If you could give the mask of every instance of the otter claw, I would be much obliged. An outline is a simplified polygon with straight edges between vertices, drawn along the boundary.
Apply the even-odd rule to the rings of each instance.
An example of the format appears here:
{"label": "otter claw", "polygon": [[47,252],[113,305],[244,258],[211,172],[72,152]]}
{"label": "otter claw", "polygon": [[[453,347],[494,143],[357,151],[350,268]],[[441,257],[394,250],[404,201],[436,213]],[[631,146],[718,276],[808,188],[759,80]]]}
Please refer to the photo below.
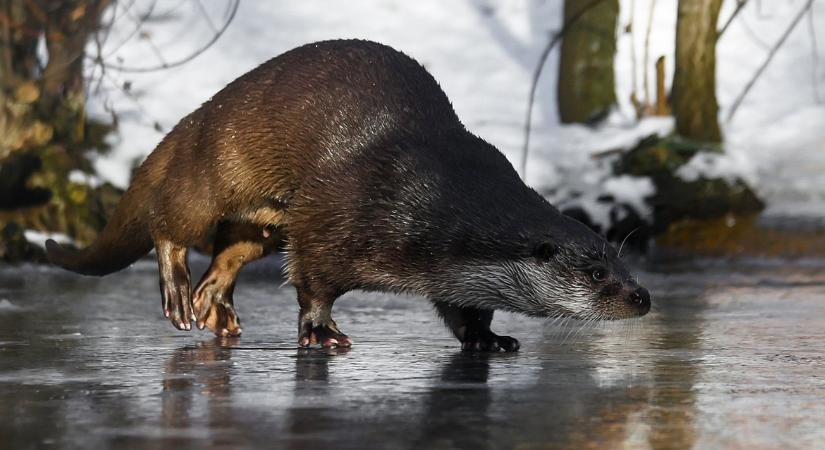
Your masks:
{"label": "otter claw", "polygon": [[241,335],[242,329],[240,326],[240,320],[232,305],[227,303],[213,303],[203,313],[200,320],[195,323],[201,329],[208,328],[214,332],[218,337],[236,337]]}

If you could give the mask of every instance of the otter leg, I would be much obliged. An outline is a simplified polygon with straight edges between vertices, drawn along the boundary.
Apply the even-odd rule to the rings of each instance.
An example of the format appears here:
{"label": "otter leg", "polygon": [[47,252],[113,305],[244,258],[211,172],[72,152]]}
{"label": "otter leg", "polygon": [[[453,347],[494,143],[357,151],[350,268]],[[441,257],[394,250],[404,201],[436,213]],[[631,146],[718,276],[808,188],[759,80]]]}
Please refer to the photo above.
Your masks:
{"label": "otter leg", "polygon": [[202,329],[206,326],[218,336],[239,336],[242,331],[239,318],[234,308],[233,294],[238,274],[245,265],[270,253],[278,248],[280,241],[279,236],[273,236],[272,232],[254,224],[226,222],[219,224],[214,243],[213,259],[209,268],[195,288],[193,304],[198,327]]}
{"label": "otter leg", "polygon": [[160,276],[160,286],[162,297],[162,305],[165,316],[170,319],[173,325],[180,330],[190,330],[194,318],[191,299],[190,273],[187,262],[187,247],[176,244],[169,240],[157,239],[156,244]]}
{"label": "otter leg", "polygon": [[195,288],[193,305],[198,327],[202,329],[207,327],[218,336],[239,336],[242,331],[239,318],[234,308],[233,294],[237,276],[241,268],[247,263],[260,258],[263,254],[262,248],[259,244],[247,242],[237,242],[215,253],[209,268]]}
{"label": "otter leg", "polygon": [[490,326],[494,312],[490,310],[485,310],[469,307],[458,307],[442,302],[434,302],[438,313],[444,320],[447,325],[462,344],[462,351],[496,351],[503,350],[509,352],[517,351],[520,343],[515,338],[497,335],[490,330]]}
{"label": "otter leg", "polygon": [[323,347],[348,347],[352,346],[352,340],[340,331],[331,316],[331,310],[334,302],[338,295],[329,293],[323,293],[310,289],[306,285],[296,284],[300,309],[299,315],[298,334],[298,342],[300,347],[309,347],[315,344],[319,344]]}

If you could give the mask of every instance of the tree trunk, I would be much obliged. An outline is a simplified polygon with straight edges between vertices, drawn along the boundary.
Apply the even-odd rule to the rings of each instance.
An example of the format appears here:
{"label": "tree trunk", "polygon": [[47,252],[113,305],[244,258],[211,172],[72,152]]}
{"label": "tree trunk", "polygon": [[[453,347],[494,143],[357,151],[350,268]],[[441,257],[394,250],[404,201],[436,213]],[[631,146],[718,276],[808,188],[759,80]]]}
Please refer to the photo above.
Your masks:
{"label": "tree trunk", "polygon": [[678,7],[675,62],[672,101],[677,133],[685,138],[701,142],[720,143],[722,138],[718,120],[718,104],[716,98],[715,77],[715,56],[717,37],[717,21],[723,0],[679,0]]}
{"label": "tree trunk", "polygon": [[[614,81],[614,60],[616,49],[616,30],[619,8],[619,0],[604,0],[584,13],[578,21],[570,27],[564,36],[562,42],[559,70],[558,91],[558,104],[561,123],[578,123],[595,122],[605,117],[616,101]],[[591,6],[589,2],[578,0],[565,0],[564,7],[565,23],[584,8]]]}
{"label": "tree trunk", "polygon": [[653,114],[657,116],[668,116],[671,114],[670,107],[665,85],[665,60],[664,56],[660,56],[656,62],[656,104],[653,110]]}

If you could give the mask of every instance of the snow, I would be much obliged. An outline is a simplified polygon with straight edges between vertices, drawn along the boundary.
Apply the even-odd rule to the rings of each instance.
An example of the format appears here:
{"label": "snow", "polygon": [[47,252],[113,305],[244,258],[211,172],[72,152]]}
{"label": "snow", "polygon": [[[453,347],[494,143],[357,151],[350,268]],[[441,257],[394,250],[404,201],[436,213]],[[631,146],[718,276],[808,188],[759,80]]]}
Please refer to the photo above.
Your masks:
{"label": "snow", "polygon": [[45,248],[45,242],[50,239],[52,239],[61,244],[73,244],[74,240],[68,236],[62,233],[50,233],[33,230],[24,230],[24,238],[29,242]]}
{"label": "snow", "polygon": [[74,170],[69,173],[68,178],[70,182],[89,186],[93,188],[98,187],[101,183],[99,177],[92,175],[87,174],[82,171],[78,170]]}
{"label": "snow", "polygon": [[701,178],[710,179],[723,179],[730,184],[733,184],[739,177],[752,183],[756,183],[756,175],[748,160],[739,152],[730,152],[723,154],[715,153],[701,152],[696,154],[685,164],[677,169],[676,176],[687,182],[697,181]]}
{"label": "snow", "polygon": [[1,300],[0,298],[0,312],[5,312],[18,311],[22,308],[14,304],[7,299],[6,298],[2,298]]}
{"label": "snow", "polygon": [[616,199],[620,203],[626,203],[635,210],[645,212],[648,217],[650,213],[649,208],[643,199],[652,196],[655,192],[655,188],[650,178],[646,177],[637,177],[626,175],[609,178],[604,182],[605,191],[610,192]]}
{"label": "snow", "polygon": [[[521,156],[523,122],[531,73],[548,36],[561,25],[562,0],[495,2],[491,0],[452,1],[422,0],[411,2],[384,0],[342,3],[329,0],[308,2],[241,2],[236,18],[222,38],[199,57],[181,67],[150,73],[123,73],[109,69],[99,89],[90,89],[91,114],[108,121],[112,109],[119,115],[119,132],[110,136],[113,151],[93,161],[101,179],[126,186],[132,166],[144,158],[177,121],[238,76],[282,52],[308,42],[334,38],[362,38],[380,41],[406,52],[424,64],[440,82],[467,127],[499,148],[517,166]],[[683,171],[684,178],[708,174],[745,177],[767,200],[771,214],[825,211],[825,105],[815,102],[813,78],[825,92],[825,70],[814,71],[806,20],[794,31],[730,123],[725,121],[732,102],[767,54],[758,40],[772,46],[804,2],[797,0],[781,2],[750,2],[726,32],[718,46],[717,88],[727,155],[692,161]],[[561,192],[579,192],[582,198],[595,199],[602,192],[618,193],[628,204],[638,204],[650,193],[649,184],[609,181],[608,164],[592,155],[632,145],[643,136],[672,131],[672,118],[650,118],[637,123],[629,99],[632,86],[631,45],[636,49],[637,89],[641,95],[643,44],[651,0],[622,0],[619,32],[631,20],[630,4],[634,4],[634,42],[627,33],[620,33],[615,64],[618,105],[606,122],[596,128],[559,124],[554,101],[558,48],[550,55],[537,92],[527,182],[543,192],[555,192],[550,198],[560,198]],[[158,50],[167,62],[183,57],[207,41],[213,33],[208,22],[198,16],[197,2],[160,3],[155,12],[164,18],[148,24],[142,31],[152,39],[128,38],[134,29],[133,19],[151,3],[141,0],[127,14],[121,5],[113,32],[103,48],[109,63],[144,67],[158,64]],[[649,84],[653,93],[653,63],[659,55],[665,55],[668,85],[672,76],[676,0],[657,3],[651,30]],[[201,2],[216,27],[223,23],[229,2]],[[825,7],[816,7],[812,21],[820,27],[825,21]],[[730,16],[735,2],[724,2],[720,25]],[[128,94],[115,87],[129,83]]]}

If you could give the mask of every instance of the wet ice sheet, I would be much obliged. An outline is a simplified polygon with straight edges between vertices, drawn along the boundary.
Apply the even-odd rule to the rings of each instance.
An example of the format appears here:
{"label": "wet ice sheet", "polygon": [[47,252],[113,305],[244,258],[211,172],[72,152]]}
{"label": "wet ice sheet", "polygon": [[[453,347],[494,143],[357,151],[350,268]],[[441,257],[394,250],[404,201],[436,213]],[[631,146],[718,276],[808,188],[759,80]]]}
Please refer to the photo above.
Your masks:
{"label": "wet ice sheet", "polygon": [[299,351],[294,348],[296,309],[292,288],[282,287],[272,264],[255,266],[239,284],[236,296],[246,335],[240,340],[216,340],[204,332],[177,332],[162,317],[154,265],[142,262],[136,268],[102,279],[83,278],[56,271],[29,268],[0,270],[0,353],[0,447],[19,448],[40,444],[90,448],[146,446],[184,448],[189,447],[450,448],[561,447],[584,448],[712,448],[811,448],[825,444],[825,273],[822,265],[735,267],[704,264],[640,276],[654,294],[654,310],[642,320],[580,330],[577,324],[556,325],[512,315],[498,315],[494,328],[520,338],[523,350],[517,354],[463,355],[421,298],[351,293],[336,304],[336,320],[357,342],[351,351]]}

